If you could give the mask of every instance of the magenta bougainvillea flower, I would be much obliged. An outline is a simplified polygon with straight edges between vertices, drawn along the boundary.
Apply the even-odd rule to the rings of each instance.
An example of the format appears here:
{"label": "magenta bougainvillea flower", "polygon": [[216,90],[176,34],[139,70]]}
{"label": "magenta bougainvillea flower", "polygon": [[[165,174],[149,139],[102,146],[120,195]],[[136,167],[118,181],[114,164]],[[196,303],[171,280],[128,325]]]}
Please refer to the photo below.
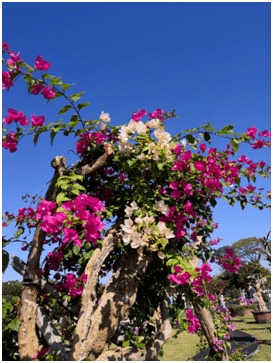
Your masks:
{"label": "magenta bougainvillea flower", "polygon": [[13,72],[2,71],[2,89],[6,89],[9,90],[11,86],[14,86],[13,81],[12,82],[11,78],[14,72],[12,71]]}
{"label": "magenta bougainvillea flower", "polygon": [[36,70],[41,70],[45,71],[48,70],[51,65],[51,63],[44,60],[42,58],[39,54],[36,58],[34,68],[35,66]]}
{"label": "magenta bougainvillea flower", "polygon": [[56,92],[57,91],[53,90],[49,85],[48,87],[44,87],[41,93],[44,97],[44,98],[50,100],[48,99],[52,99],[55,96]]}
{"label": "magenta bougainvillea flower", "polygon": [[38,84],[34,84],[32,87],[32,89],[30,93],[33,95],[38,95],[44,88],[45,87],[41,84],[37,83]]}
{"label": "magenta bougainvillea flower", "polygon": [[45,121],[45,116],[39,116],[31,115],[32,125],[35,126],[43,126]]}

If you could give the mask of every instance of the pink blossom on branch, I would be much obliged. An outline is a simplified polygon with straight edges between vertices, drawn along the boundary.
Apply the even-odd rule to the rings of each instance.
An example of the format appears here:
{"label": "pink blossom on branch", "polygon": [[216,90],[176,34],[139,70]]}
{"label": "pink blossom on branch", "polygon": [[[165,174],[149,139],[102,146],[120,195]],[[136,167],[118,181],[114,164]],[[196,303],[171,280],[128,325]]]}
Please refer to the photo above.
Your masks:
{"label": "pink blossom on branch", "polygon": [[5,42],[2,42],[2,47],[4,50],[8,50],[9,46],[10,47],[10,43],[9,45]]}
{"label": "pink blossom on branch", "polygon": [[11,151],[9,152],[13,152],[17,151],[17,146],[18,142],[15,138],[15,133],[11,131],[4,141],[2,141],[2,146],[6,149]]}
{"label": "pink blossom on branch", "polygon": [[57,91],[53,90],[49,85],[48,87],[44,87],[42,92],[40,93],[45,97],[43,98],[50,100],[48,99],[52,99],[55,96],[56,92]]}
{"label": "pink blossom on branch", "polygon": [[22,111],[18,111],[18,112],[14,109],[10,109],[12,108],[8,109],[8,118],[7,115],[3,121],[3,123],[10,124],[12,123],[12,121],[21,123],[20,124],[20,125],[25,126],[29,125],[30,123],[27,119],[23,112]]}
{"label": "pink blossom on branch", "polygon": [[9,90],[11,86],[14,86],[12,79],[11,81],[11,77],[13,74],[13,70],[12,72],[2,71],[2,89],[7,89],[7,91]]}
{"label": "pink blossom on branch", "polygon": [[35,62],[35,66],[33,66],[37,69],[35,70],[41,70],[45,71],[48,70],[51,65],[51,63],[44,60],[42,58],[39,54],[36,58]]}
{"label": "pink blossom on branch", "polygon": [[254,126],[251,128],[247,128],[247,130],[246,135],[249,136],[254,140],[255,140],[256,135],[258,131],[259,130],[254,127]]}
{"label": "pink blossom on branch", "polygon": [[43,85],[38,83],[39,84],[34,84],[32,87],[32,89],[30,93],[33,95],[38,95],[44,88],[44,86]]}
{"label": "pink blossom on branch", "polygon": [[32,125],[35,126],[43,126],[45,121],[45,116],[39,116],[31,115]]}

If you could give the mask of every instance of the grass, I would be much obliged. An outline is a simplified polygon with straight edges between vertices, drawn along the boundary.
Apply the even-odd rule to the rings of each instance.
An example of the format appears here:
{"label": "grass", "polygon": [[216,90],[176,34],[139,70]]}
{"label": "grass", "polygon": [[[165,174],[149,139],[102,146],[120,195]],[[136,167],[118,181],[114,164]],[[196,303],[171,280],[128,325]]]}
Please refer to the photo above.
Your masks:
{"label": "grass", "polygon": [[[236,330],[240,330],[255,337],[261,341],[260,346],[260,351],[250,358],[248,361],[271,361],[271,324],[258,324],[255,322],[253,317],[234,317],[231,321],[236,323]],[[164,351],[163,356],[158,359],[164,361],[185,361],[199,353],[197,345],[199,342],[199,337],[195,334],[190,334],[187,332],[182,332],[176,339],[172,337],[164,344],[163,351]],[[177,332],[174,329],[172,336]]]}

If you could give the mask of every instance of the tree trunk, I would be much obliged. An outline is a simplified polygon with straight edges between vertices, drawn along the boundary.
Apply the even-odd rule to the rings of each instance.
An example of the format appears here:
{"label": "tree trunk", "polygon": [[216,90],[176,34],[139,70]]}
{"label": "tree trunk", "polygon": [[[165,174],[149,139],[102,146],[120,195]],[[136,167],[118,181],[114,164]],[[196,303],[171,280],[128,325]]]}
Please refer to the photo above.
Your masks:
{"label": "tree trunk", "polygon": [[262,311],[267,311],[267,308],[262,296],[261,289],[262,280],[261,279],[257,279],[254,285],[256,292],[258,300],[259,310]]}
{"label": "tree trunk", "polygon": [[[205,335],[209,345],[210,349],[213,351],[214,344],[213,343],[213,339],[217,339],[214,333],[215,332],[215,328],[214,326],[212,317],[209,311],[204,307],[202,307],[195,302],[194,297],[194,292],[190,290],[190,300],[194,308],[197,317],[200,323]],[[190,262],[191,266],[195,268],[198,267],[199,259],[197,256],[194,256]],[[194,248],[198,248],[198,246],[202,244],[202,240],[200,236],[197,241],[193,244]],[[222,361],[229,361],[229,358],[227,354],[223,353],[222,356]]]}
{"label": "tree trunk", "polygon": [[110,341],[118,328],[121,320],[128,311],[135,301],[138,289],[138,284],[133,275],[140,278],[145,274],[148,264],[152,261],[153,257],[138,254],[133,248],[129,253],[128,256],[121,266],[109,281],[105,288],[99,304],[90,318],[89,323],[86,327],[88,331],[82,336],[75,334],[72,348],[70,354],[69,360],[74,360],[78,361],[87,357],[92,360],[96,360],[102,352],[106,343]]}
{"label": "tree trunk", "polygon": [[[20,360],[31,360],[35,354],[36,356],[39,345],[39,340],[36,334],[35,327],[37,294],[39,290],[40,272],[39,264],[44,240],[47,234],[41,229],[40,224],[38,224],[32,241],[27,263],[27,269],[34,277],[35,283],[24,279],[23,283],[21,299],[20,327],[18,334],[18,341]],[[56,170],[45,197],[46,200],[55,201],[57,194],[55,186],[59,176],[66,170],[66,158],[58,156],[51,162],[51,166]]]}

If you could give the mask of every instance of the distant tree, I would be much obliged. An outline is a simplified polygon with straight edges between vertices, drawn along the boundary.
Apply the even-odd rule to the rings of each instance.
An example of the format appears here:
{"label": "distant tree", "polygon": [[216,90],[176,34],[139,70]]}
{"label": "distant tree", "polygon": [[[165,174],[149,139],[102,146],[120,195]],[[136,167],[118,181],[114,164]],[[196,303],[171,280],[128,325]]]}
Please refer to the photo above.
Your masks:
{"label": "distant tree", "polygon": [[266,257],[266,258],[269,262],[271,265],[271,239],[269,239],[269,236],[271,232],[269,232],[267,236],[261,239],[261,244],[262,242],[263,248],[262,252]]}
{"label": "distant tree", "polygon": [[5,298],[7,302],[10,302],[14,296],[20,296],[20,291],[22,287],[22,282],[17,281],[19,280],[16,280],[12,281],[2,282],[2,298]]}
{"label": "distant tree", "polygon": [[270,271],[259,264],[254,262],[250,262],[242,265],[238,270],[237,274],[233,274],[229,272],[222,273],[222,278],[227,282],[230,289],[244,289],[248,293],[251,298],[252,292],[253,287],[255,288],[258,300],[259,308],[262,312],[263,311],[267,310],[265,303],[262,296],[261,289],[262,286],[268,283],[268,278],[270,281]]}
{"label": "distant tree", "polygon": [[224,291],[228,284],[221,279],[217,277],[214,277],[213,279],[206,284],[206,290],[208,294],[210,294],[214,295],[216,299],[220,298],[220,295],[222,295]]}
{"label": "distant tree", "polygon": [[230,246],[225,246],[218,249],[217,251],[219,255],[223,255],[226,248],[228,247],[232,249],[234,253],[237,257],[241,258],[242,262],[246,263],[251,262],[259,263],[261,258],[261,254],[265,254],[263,245],[262,240],[261,238],[253,237],[249,237],[247,238],[241,239],[235,242]]}

